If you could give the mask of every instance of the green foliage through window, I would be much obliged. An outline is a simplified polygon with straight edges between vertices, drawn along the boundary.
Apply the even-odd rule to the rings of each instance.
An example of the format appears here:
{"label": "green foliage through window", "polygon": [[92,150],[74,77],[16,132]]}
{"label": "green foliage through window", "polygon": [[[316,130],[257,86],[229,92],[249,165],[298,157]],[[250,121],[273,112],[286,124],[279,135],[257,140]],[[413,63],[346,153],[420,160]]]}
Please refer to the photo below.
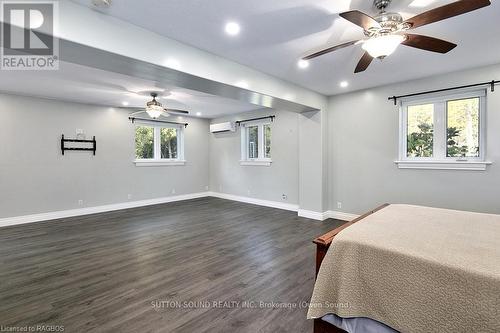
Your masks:
{"label": "green foliage through window", "polygon": [[160,132],[161,140],[161,159],[177,159],[177,130],[173,128],[162,128]]}
{"label": "green foliage through window", "polygon": [[154,158],[154,128],[145,126],[137,126],[136,129],[135,139],[136,149],[136,159],[150,159]]}
{"label": "green foliage through window", "polygon": [[271,158],[271,126],[269,125],[264,125],[264,133],[265,143],[264,141],[265,147],[265,158]]}
{"label": "green foliage through window", "polygon": [[434,131],[433,125],[434,109],[434,104],[426,104],[424,105],[409,106],[407,114],[408,119],[407,124],[408,131],[407,146],[407,157],[433,157]]}
{"label": "green foliage through window", "polygon": [[[435,139],[439,146],[446,144],[446,157],[480,157],[479,136],[480,97],[453,100],[449,100],[443,103],[415,105],[407,106],[407,157],[427,158],[433,157]],[[436,115],[438,124],[446,121],[446,143],[442,137],[435,138],[434,121]]]}
{"label": "green foliage through window", "polygon": [[479,147],[479,112],[480,98],[471,98],[467,99],[447,101],[447,157],[479,157],[480,150]]}
{"label": "green foliage through window", "polygon": [[248,158],[255,159],[259,157],[258,148],[259,144],[258,135],[258,126],[251,126],[247,128],[248,142]]}
{"label": "green foliage through window", "polygon": [[145,126],[137,126],[135,133],[135,147],[136,159],[153,159],[157,160],[162,159],[162,160],[169,159],[179,159],[178,128],[165,128]]}

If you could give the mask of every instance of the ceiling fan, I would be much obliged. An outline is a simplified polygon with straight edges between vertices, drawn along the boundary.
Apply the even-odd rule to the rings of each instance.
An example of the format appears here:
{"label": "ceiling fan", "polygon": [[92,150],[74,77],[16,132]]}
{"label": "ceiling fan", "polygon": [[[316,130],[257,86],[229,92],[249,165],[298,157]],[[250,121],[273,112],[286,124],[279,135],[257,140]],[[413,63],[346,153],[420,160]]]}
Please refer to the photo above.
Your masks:
{"label": "ceiling fan", "polygon": [[443,20],[485,7],[491,4],[490,0],[460,0],[444,6],[433,9],[405,20],[402,17],[399,13],[386,12],[386,8],[390,5],[392,0],[374,0],[374,6],[381,11],[376,17],[372,17],[366,14],[356,10],[340,13],[341,17],[363,28],[367,39],[348,42],[314,52],[302,58],[304,60],[309,60],[346,47],[360,44],[365,51],[355,70],[355,73],[364,72],[371,63],[374,58],[382,59],[394,52],[400,44],[428,51],[440,53],[446,53],[454,49],[457,45],[453,43],[432,37],[407,33],[408,30],[414,29],[425,25]]}
{"label": "ceiling fan", "polygon": [[[146,103],[146,108],[130,114],[130,116],[145,112],[153,119],[157,119],[161,116],[168,117],[172,114],[189,114],[189,111],[177,109],[166,108],[159,102],[155,99],[158,97],[158,93],[154,92],[150,93],[150,95],[153,99]],[[133,109],[138,109],[136,108],[130,108]]]}

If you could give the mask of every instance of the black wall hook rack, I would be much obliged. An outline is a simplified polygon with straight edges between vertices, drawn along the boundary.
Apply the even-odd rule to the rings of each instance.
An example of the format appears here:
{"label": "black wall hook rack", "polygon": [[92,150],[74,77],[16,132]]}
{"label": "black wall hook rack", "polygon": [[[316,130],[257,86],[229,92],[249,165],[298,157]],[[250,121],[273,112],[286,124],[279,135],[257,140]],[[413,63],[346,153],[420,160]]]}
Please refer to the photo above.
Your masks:
{"label": "black wall hook rack", "polygon": [[[95,154],[96,156],[96,140],[94,135],[92,140],[72,139],[65,139],[64,134],[63,134],[61,138],[61,147],[62,155],[64,155],[66,150],[71,151],[92,151],[94,156]],[[66,147],[65,144],[66,142],[87,143],[92,143],[92,147],[85,148],[83,147]]]}

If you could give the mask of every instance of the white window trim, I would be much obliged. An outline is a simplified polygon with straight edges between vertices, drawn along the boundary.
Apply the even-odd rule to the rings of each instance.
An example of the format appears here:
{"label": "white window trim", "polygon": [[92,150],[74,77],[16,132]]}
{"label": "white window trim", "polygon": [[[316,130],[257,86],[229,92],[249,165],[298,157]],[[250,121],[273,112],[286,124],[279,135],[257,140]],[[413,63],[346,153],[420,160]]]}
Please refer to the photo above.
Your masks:
{"label": "white window trim", "polygon": [[[245,166],[271,166],[272,162],[272,158],[267,158],[263,157],[265,153],[265,139],[264,126],[273,124],[268,120],[263,121],[254,121],[241,124],[241,154],[240,165]],[[258,126],[258,133],[259,139],[258,148],[259,158],[248,158],[247,132],[247,127],[251,127],[254,126]],[[272,140],[271,143],[272,146]]]}
{"label": "white window trim", "polygon": [[[399,128],[399,160],[395,161],[399,169],[421,169],[444,170],[456,170],[483,171],[493,163],[486,160],[486,89],[477,90],[476,89],[454,94],[436,94],[431,97],[425,97],[405,99],[400,102],[399,117],[400,121]],[[480,99],[479,132],[480,130],[480,157],[459,158],[453,157],[446,157],[446,133],[447,129],[446,116],[446,101],[460,99],[473,98],[478,96]],[[434,132],[435,136],[433,153],[437,156],[444,156],[440,158],[412,157],[407,157],[407,108],[414,105],[427,104],[434,104],[438,109],[434,113],[442,116],[434,117]]]}
{"label": "white window trim", "polygon": [[[154,128],[154,153],[153,151],[154,158],[150,159],[135,159],[133,162],[136,167],[147,167],[170,166],[182,166],[186,164],[186,161],[184,157],[184,125],[180,124],[179,125],[171,124],[162,124],[150,122],[142,121],[136,121],[135,123],[136,127],[142,126],[146,126]],[[172,128],[177,129],[177,158],[173,159],[164,159],[160,158],[161,154],[161,147],[160,130],[163,128]],[[135,141],[135,135],[134,138]]]}

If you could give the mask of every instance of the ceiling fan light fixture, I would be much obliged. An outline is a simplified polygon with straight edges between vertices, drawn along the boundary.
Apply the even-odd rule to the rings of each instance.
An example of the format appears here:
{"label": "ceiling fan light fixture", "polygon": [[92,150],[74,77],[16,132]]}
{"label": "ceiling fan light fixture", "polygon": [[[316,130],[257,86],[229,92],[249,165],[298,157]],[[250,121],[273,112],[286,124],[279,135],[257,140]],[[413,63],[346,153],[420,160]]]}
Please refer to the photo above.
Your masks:
{"label": "ceiling fan light fixture", "polygon": [[362,48],[370,54],[374,58],[383,58],[392,54],[397,48],[406,38],[402,35],[393,34],[391,35],[383,35],[372,38],[363,43]]}
{"label": "ceiling fan light fixture", "polygon": [[154,105],[148,105],[146,109],[146,111],[151,118],[156,119],[158,118],[163,114],[164,110],[162,106]]}

